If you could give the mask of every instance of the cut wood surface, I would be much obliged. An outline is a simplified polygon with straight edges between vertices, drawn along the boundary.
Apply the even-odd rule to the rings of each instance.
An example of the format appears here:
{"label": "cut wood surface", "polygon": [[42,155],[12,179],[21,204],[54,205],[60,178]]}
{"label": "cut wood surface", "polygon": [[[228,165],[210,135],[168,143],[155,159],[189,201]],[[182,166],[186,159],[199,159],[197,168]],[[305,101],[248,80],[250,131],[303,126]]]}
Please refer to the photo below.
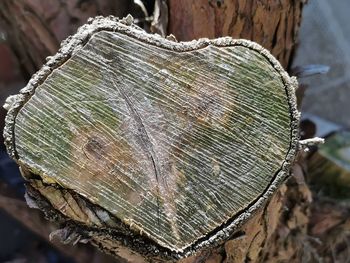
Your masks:
{"label": "cut wood surface", "polygon": [[[66,218],[86,227],[119,231],[135,240],[154,240],[154,255],[161,250],[178,257],[188,255],[199,249],[225,240],[241,223],[246,221],[272,194],[287,175],[296,150],[298,117],[294,94],[295,80],[291,79],[269,52],[253,42],[226,38],[178,43],[148,34],[130,23],[130,17],[123,20],[97,18],[81,28],[76,35],[64,42],[61,49],[31,80],[21,93],[9,100],[9,111],[6,122],[5,137],[9,153],[16,159],[32,188],[49,202],[52,207]],[[125,243],[119,246],[131,246],[135,252],[141,249]]]}

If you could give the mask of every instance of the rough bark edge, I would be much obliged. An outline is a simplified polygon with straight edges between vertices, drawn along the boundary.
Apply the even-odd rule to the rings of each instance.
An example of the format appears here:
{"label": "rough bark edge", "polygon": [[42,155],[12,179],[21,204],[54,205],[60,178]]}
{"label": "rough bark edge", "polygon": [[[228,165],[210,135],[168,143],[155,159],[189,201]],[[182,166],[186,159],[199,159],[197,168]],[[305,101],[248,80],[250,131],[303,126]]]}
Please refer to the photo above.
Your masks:
{"label": "rough bark edge", "polygon": [[[163,259],[172,261],[178,259],[178,255],[169,251],[169,249],[161,247],[154,241],[146,237],[134,233],[122,221],[106,211],[112,219],[114,219],[117,225],[116,227],[112,229],[107,226],[97,227],[85,225],[84,223],[76,221],[68,217],[51,205],[50,201],[31,185],[31,180],[26,184],[26,195],[34,202],[35,206],[43,212],[46,219],[59,224],[59,228],[56,232],[64,230],[68,233],[68,237],[73,236],[75,237],[69,241],[68,241],[67,237],[57,237],[62,243],[69,244],[74,244],[78,242],[82,239],[88,240],[90,243],[104,252],[115,257],[120,257],[119,252],[119,248],[126,248],[126,250],[130,250],[130,255],[132,254],[140,258],[149,259]],[[57,191],[66,191],[70,193],[75,200],[81,200],[86,203],[87,203],[88,207],[92,206],[91,202],[78,194],[72,190],[66,189],[56,185],[52,187],[57,187]],[[105,210],[98,205],[94,205],[103,210]],[[106,243],[99,242],[104,239]],[[145,262],[144,261],[137,261],[131,261],[134,262]],[[110,246],[112,242],[114,249]]]}
{"label": "rough bark edge", "polygon": [[185,247],[174,250],[168,248],[166,244],[158,244],[173,252],[179,257],[189,256],[200,249],[211,246],[218,245],[230,236],[232,232],[244,223],[261,207],[262,207],[288,176],[291,165],[294,161],[298,146],[299,135],[298,134],[300,114],[297,109],[296,104],[295,90],[297,86],[296,78],[290,77],[284,70],[280,63],[272,56],[270,52],[258,44],[248,40],[225,37],[210,40],[206,38],[185,42],[176,42],[165,39],[158,35],[152,35],[148,34],[140,28],[133,24],[133,20],[131,16],[121,19],[111,16],[106,18],[102,17],[97,17],[88,20],[88,23],[80,27],[74,36],[70,36],[62,42],[60,50],[53,57],[47,57],[47,62],[38,72],[33,75],[27,86],[22,89],[18,95],[9,97],[6,104],[8,111],[5,121],[4,135],[5,143],[8,152],[11,157],[17,161],[19,160],[15,147],[15,136],[14,131],[15,119],[17,114],[21,108],[30,98],[34,94],[36,87],[43,83],[53,70],[59,67],[84,46],[93,34],[102,31],[106,31],[119,32],[136,39],[162,48],[178,52],[194,51],[212,45],[219,47],[234,46],[243,46],[253,50],[263,55],[280,75],[285,87],[289,105],[291,118],[291,137],[289,150],[281,167],[280,171],[278,171],[265,191],[247,207],[235,215],[229,220],[209,233],[199,238],[191,244]]}

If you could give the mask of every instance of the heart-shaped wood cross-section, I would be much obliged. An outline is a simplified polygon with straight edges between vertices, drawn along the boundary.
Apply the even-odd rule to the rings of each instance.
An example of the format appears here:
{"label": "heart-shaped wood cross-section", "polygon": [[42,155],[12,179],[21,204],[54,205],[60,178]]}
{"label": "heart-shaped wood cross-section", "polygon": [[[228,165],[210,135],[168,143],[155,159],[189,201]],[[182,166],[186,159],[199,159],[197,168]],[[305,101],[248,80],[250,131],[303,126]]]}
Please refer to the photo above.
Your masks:
{"label": "heart-shaped wood cross-section", "polygon": [[176,43],[145,33],[136,27],[105,19],[100,19],[81,29],[77,35],[65,43],[60,51],[33,79],[19,97],[19,101],[11,110],[15,124],[10,121],[12,138],[10,145],[20,165],[35,174],[39,175],[45,183],[55,184],[73,191],[99,206],[143,236],[147,236],[163,247],[180,252],[190,247],[199,246],[202,241],[230,231],[259,207],[285,176],[289,163],[293,158],[296,141],[295,125],[297,117],[291,80],[269,53],[259,46],[248,41],[226,38],[214,40],[205,39],[186,43]]}

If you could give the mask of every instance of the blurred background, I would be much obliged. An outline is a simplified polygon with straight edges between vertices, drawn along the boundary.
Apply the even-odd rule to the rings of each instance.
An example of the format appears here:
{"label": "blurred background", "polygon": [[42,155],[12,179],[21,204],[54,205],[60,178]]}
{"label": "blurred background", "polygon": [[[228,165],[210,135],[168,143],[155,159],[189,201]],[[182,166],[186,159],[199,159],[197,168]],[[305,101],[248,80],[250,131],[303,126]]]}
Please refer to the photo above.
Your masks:
{"label": "blurred background", "polygon": [[344,0],[331,1],[323,0],[310,0],[304,9],[301,27],[299,34],[299,43],[298,48],[294,62],[294,66],[313,64],[320,64],[327,65],[331,68],[327,74],[313,76],[306,79],[301,79],[300,82],[308,85],[303,102],[303,112],[314,114],[325,119],[346,127],[350,128],[350,73],[350,22],[349,14],[350,8],[350,1]]}
{"label": "blurred background", "polygon": [[[339,168],[349,171],[350,148],[344,148],[340,157],[328,153],[349,144],[347,134],[342,132],[350,128],[350,22],[349,18],[350,1],[346,0],[329,1],[325,0],[310,0],[304,8],[297,50],[290,72],[297,72],[301,67],[305,73],[310,69],[322,74],[299,74],[300,90],[303,94],[302,115],[307,132],[321,136],[338,135],[334,140],[338,148],[331,150],[324,149],[324,154],[316,158],[312,162],[325,162],[324,158],[338,161]],[[88,17],[98,14],[123,17],[129,13],[133,15],[139,25],[146,29],[150,29],[155,1],[130,1],[126,0],[114,1],[103,0],[91,1],[87,0],[45,1],[33,0],[17,1],[1,1],[0,6],[0,54],[0,104],[3,105],[7,96],[14,94],[24,87],[31,76],[43,62],[43,58],[56,52],[62,40],[76,31],[77,27],[85,23]],[[0,262],[113,262],[113,259],[86,245],[68,246],[49,241],[49,233],[55,229],[55,225],[46,221],[39,211],[28,208],[24,200],[24,184],[16,164],[7,156],[5,147],[1,140],[0,151]],[[316,190],[322,194],[346,200],[350,197],[342,187],[350,183],[349,176],[332,189],[315,184]],[[15,21],[23,35],[18,35],[8,32],[9,25]],[[31,26],[39,23],[45,28],[50,28],[50,35],[45,31],[36,30]],[[0,112],[0,129],[2,130],[6,113],[1,107]],[[335,195],[341,191],[345,191],[341,197]],[[37,53],[32,52],[34,45]],[[41,39],[40,44],[34,39]],[[8,16],[15,14],[17,18]]]}

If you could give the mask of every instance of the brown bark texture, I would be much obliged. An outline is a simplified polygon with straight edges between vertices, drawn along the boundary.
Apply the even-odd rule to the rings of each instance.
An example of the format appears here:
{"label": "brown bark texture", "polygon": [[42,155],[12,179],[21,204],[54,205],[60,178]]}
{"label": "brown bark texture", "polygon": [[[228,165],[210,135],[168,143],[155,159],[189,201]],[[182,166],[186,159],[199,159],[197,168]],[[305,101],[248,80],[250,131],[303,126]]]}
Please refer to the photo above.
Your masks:
{"label": "brown bark texture", "polygon": [[119,17],[123,17],[130,13],[136,13],[132,0],[120,0],[116,1],[108,0],[97,0],[87,1],[71,0],[67,1],[53,0],[48,1],[32,0],[5,0],[0,2],[0,20],[7,33],[8,40],[21,65],[23,73],[27,78],[38,70],[43,64],[46,57],[52,55],[58,50],[60,42],[68,36],[74,33],[78,27],[85,23],[89,17],[93,17],[99,15],[113,15]]}
{"label": "brown bark texture", "polygon": [[168,33],[174,34],[177,39],[183,41],[206,37],[209,38],[215,38],[223,36],[230,36],[234,38],[242,38],[252,40],[260,44],[269,50],[281,63],[285,68],[290,64],[297,39],[297,35],[301,19],[301,11],[305,1],[301,0],[280,1],[274,0],[253,1],[237,0],[232,1],[222,0],[169,0],[169,18]]}
{"label": "brown bark texture", "polygon": [[88,246],[80,244],[75,246],[72,246],[51,238],[50,234],[57,229],[58,225],[43,218],[42,214],[39,210],[30,208],[35,208],[31,202],[28,195],[26,195],[27,203],[18,197],[13,188],[2,182],[0,182],[0,209],[4,211],[38,236],[50,243],[64,255],[72,259],[77,263],[92,262],[113,262],[110,257]]}

